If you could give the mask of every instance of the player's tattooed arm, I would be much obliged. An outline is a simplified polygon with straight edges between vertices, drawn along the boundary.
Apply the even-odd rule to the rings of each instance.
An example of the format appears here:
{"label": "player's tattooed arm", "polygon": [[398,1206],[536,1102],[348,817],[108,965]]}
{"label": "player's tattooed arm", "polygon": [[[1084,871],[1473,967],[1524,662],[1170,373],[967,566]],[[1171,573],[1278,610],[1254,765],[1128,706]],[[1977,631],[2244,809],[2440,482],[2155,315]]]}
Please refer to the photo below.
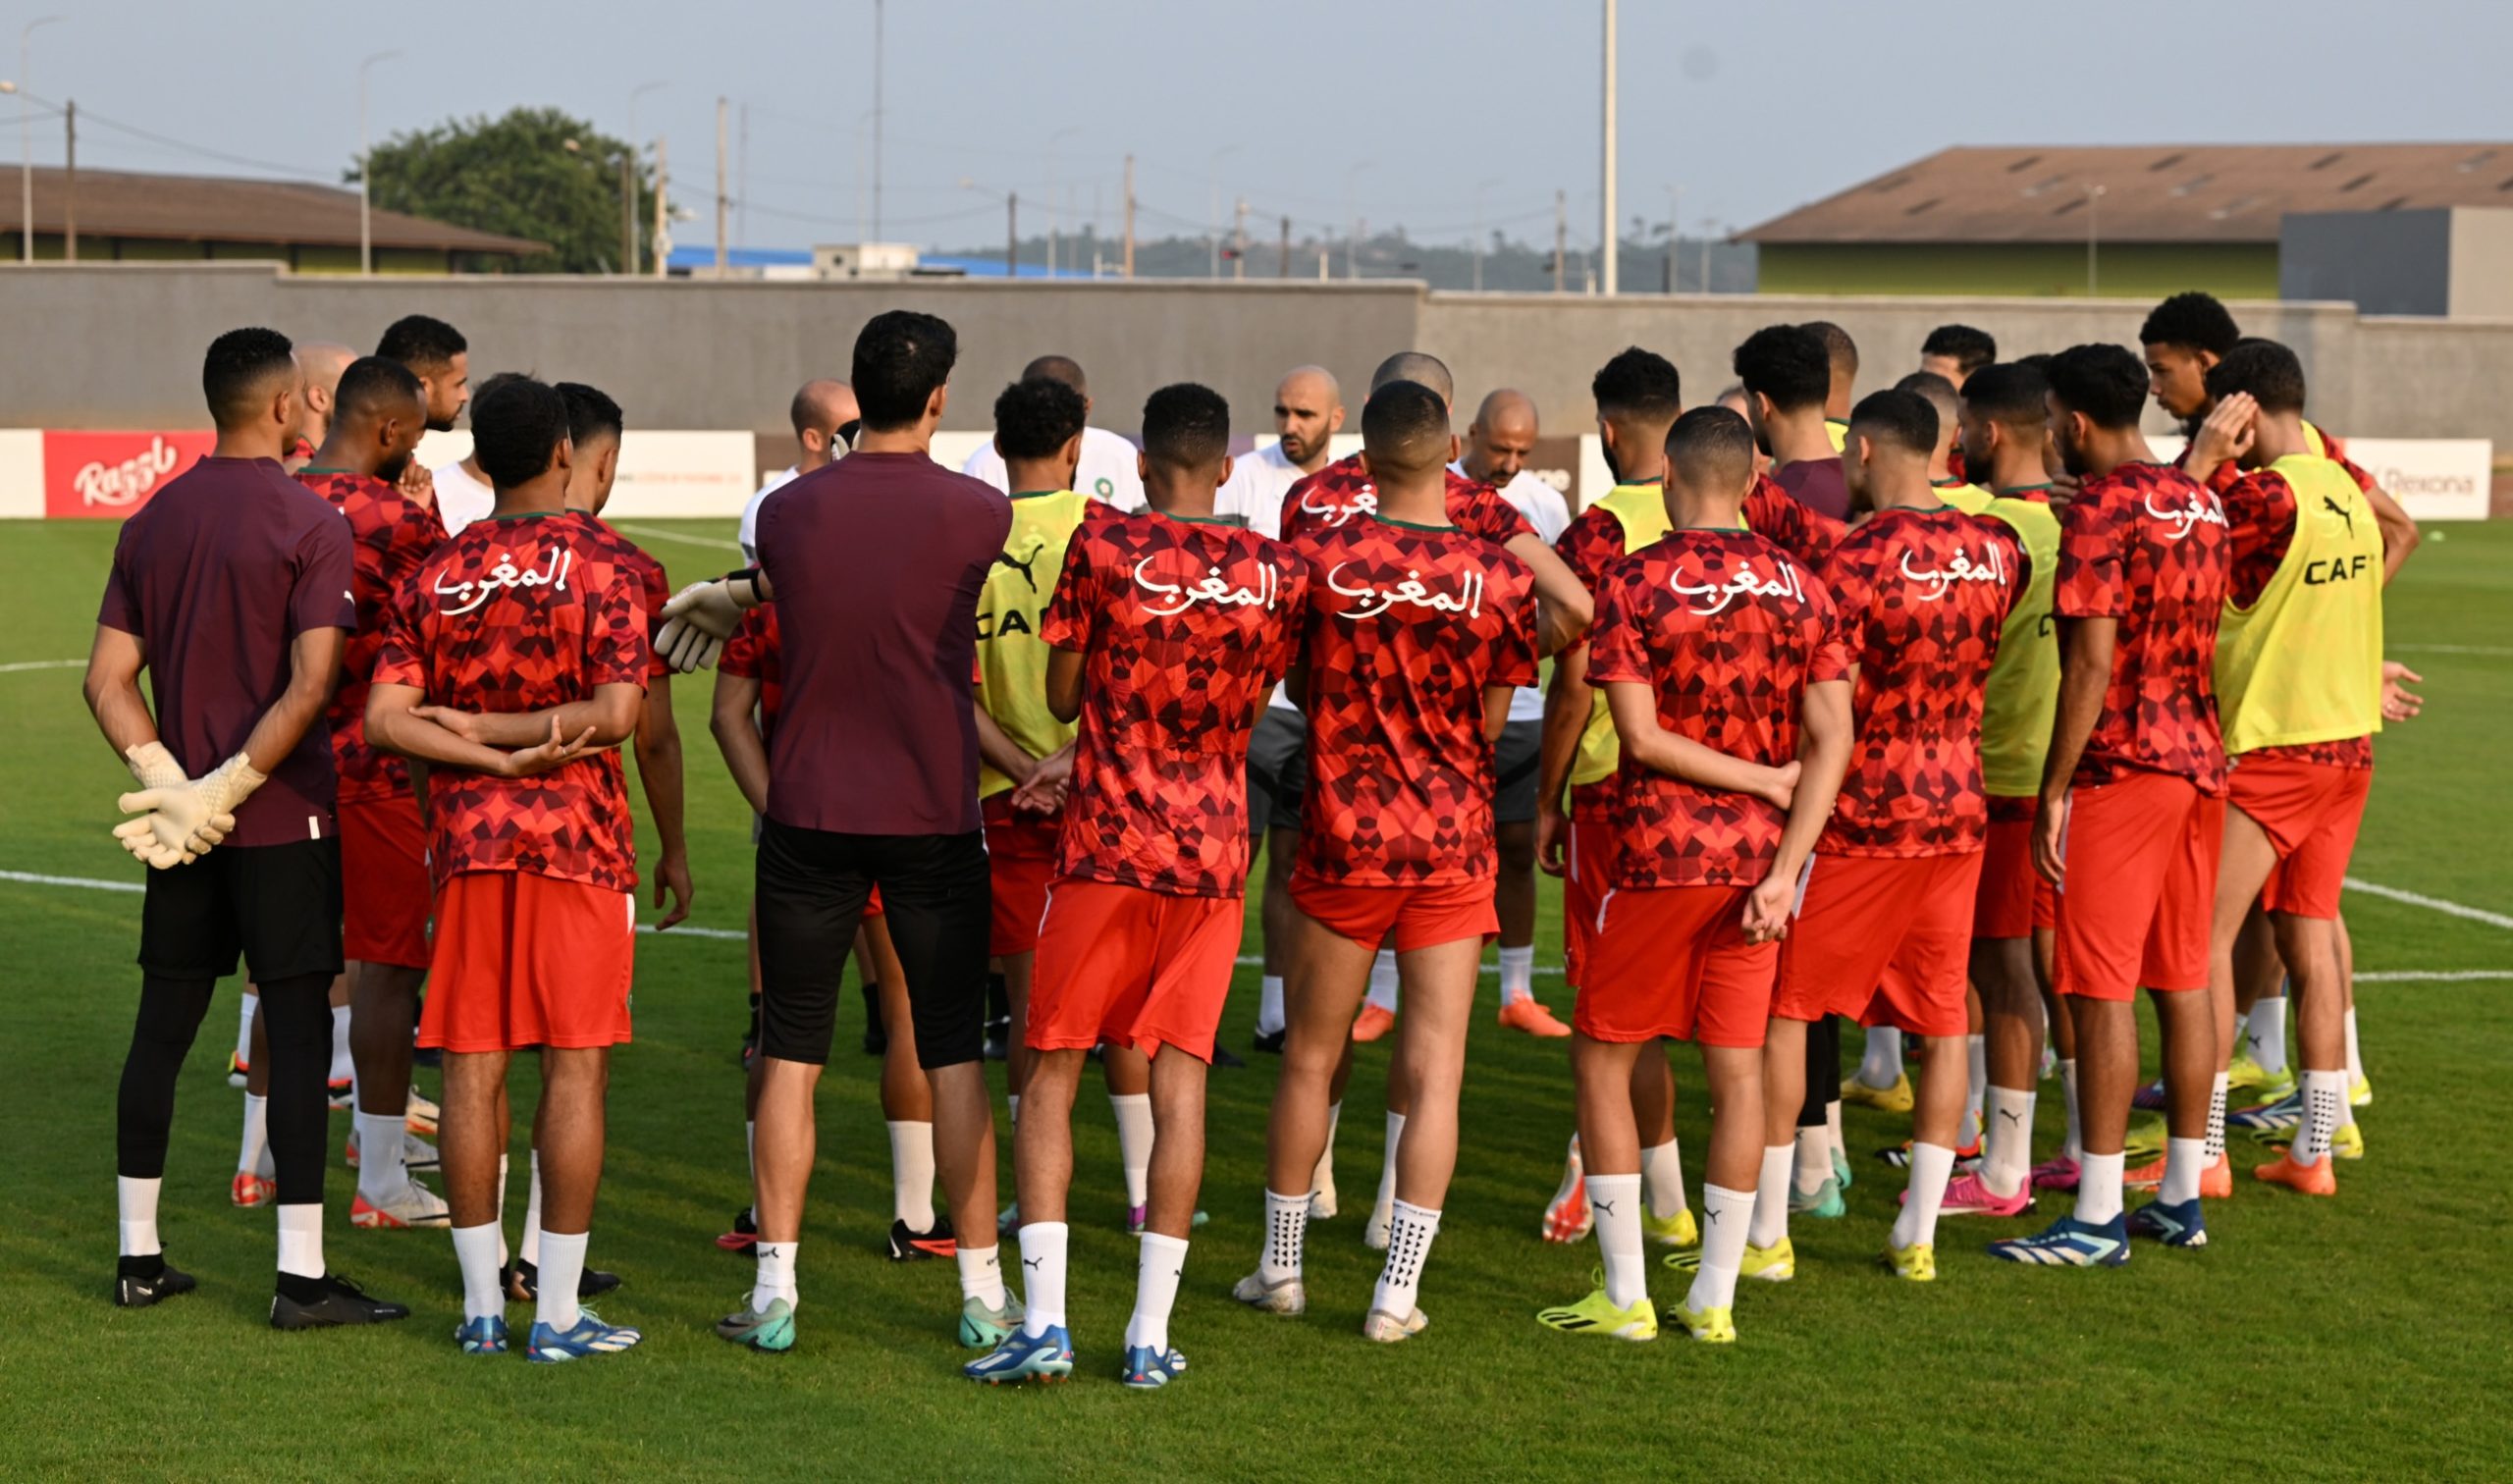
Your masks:
{"label": "player's tattooed arm", "polygon": [[1775,768],[1733,757],[1666,730],[1659,721],[1653,686],[1639,681],[1609,681],[1603,688],[1625,754],[1658,772],[1706,788],[1748,795],[1790,809],[1804,769],[1802,760]]}
{"label": "player's tattooed arm", "polygon": [[762,688],[760,679],[718,670],[709,725],[738,789],[754,813],[766,814],[770,770],[765,743],[755,716]]}
{"label": "player's tattooed arm", "polygon": [[2033,862],[2041,874],[2056,885],[2064,885],[2064,860],[2060,847],[2069,785],[2100,715],[2112,668],[2117,633],[2116,617],[2060,617],[2059,623],[2062,666],[2059,690],[2032,839]]}
{"label": "player's tattooed arm", "polygon": [[1832,815],[1854,742],[1850,681],[1845,678],[1809,684],[1802,700],[1798,779],[1789,804],[1789,813],[1772,870],[1749,895],[1742,926],[1750,942],[1767,942],[1786,936],[1799,878],[1813,848]]}
{"label": "player's tattooed arm", "polygon": [[1538,607],[1538,654],[1547,657],[1577,644],[1594,619],[1593,598],[1556,552],[1531,530],[1511,538],[1505,548],[1525,561],[1531,570]]}

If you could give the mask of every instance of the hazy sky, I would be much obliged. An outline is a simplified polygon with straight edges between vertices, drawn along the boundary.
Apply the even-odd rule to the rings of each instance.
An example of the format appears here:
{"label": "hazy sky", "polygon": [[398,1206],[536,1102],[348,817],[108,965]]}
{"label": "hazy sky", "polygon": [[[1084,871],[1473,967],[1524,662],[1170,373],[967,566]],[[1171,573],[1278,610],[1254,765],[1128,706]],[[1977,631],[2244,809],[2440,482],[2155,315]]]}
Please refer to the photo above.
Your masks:
{"label": "hazy sky", "polygon": [[[1521,238],[1550,237],[1554,190],[1569,190],[1574,243],[1597,239],[1600,7],[1595,0],[891,0],[887,7],[883,236],[931,244],[997,241],[1003,188],[1021,191],[1026,236],[1058,182],[1071,225],[1093,214],[1116,232],[1122,156],[1136,152],[1142,234],[1201,233],[1212,194],[1249,199],[1252,237],[1268,241],[1285,213],[1302,233],[1340,233],[1356,213],[1422,239],[1463,240],[1481,220]],[[1900,6],[1874,0],[1623,0],[1621,212],[1663,224],[1677,185],[1684,232],[1746,226],[1950,143],[2504,139],[2513,130],[2500,91],[2513,5],[2433,0],[2200,0]],[[372,71],[375,137],[458,115],[554,104],[624,134],[632,87],[663,80],[637,107],[639,135],[668,134],[678,197],[713,196],[715,97],[748,105],[748,241],[784,246],[855,238],[873,86],[872,0],[435,1],[390,6],[225,0],[38,0],[0,12],[0,75],[18,75],[11,33],[49,9],[69,18],[35,33],[29,91],[81,104],[81,162],[94,167],[336,178],[357,149],[357,61],[390,48],[403,53]],[[37,162],[60,160],[59,120],[37,120]]]}

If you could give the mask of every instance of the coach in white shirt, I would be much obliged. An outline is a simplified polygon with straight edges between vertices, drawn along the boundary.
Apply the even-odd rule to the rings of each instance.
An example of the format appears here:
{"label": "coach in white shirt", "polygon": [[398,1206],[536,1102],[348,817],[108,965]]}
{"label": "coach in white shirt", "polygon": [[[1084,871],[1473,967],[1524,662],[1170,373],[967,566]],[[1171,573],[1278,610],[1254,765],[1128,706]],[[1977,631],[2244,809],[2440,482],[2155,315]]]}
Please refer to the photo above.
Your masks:
{"label": "coach in white shirt", "polygon": [[739,522],[738,540],[746,560],[757,562],[756,529],[761,504],[770,493],[797,477],[827,465],[844,450],[843,431],[860,417],[857,401],[850,386],[842,381],[820,379],[805,383],[790,402],[789,413],[799,450],[795,464],[769,476],[747,504]]}
{"label": "coach in white shirt", "polygon": [[[1129,513],[1145,509],[1147,504],[1138,465],[1139,449],[1129,438],[1098,428],[1086,426],[1082,437],[1081,455],[1074,479],[1074,490]],[[1068,355],[1048,354],[1036,358],[1024,368],[1021,379],[1047,378],[1063,382],[1084,395],[1087,411],[1091,401],[1083,368]],[[990,438],[969,456],[961,472],[1010,494],[1004,460]]]}
{"label": "coach in white shirt", "polygon": [[1285,374],[1277,388],[1272,411],[1278,438],[1244,458],[1234,460],[1231,476],[1216,490],[1215,513],[1245,517],[1250,527],[1268,538],[1279,539],[1282,504],[1292,485],[1323,468],[1329,462],[1331,439],[1342,428],[1345,414],[1336,378],[1321,366],[1304,365]]}

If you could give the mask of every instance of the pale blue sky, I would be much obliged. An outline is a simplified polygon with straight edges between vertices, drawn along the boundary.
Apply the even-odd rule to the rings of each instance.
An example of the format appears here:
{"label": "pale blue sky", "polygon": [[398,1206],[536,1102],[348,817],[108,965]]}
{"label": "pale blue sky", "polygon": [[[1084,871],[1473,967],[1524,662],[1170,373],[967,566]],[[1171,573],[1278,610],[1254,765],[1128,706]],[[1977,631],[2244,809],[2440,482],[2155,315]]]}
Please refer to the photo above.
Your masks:
{"label": "pale blue sky", "polygon": [[[927,243],[992,241],[1004,187],[1022,191],[1025,230],[1043,226],[1052,179],[1073,224],[1093,214],[1116,231],[1122,156],[1137,153],[1143,234],[1201,233],[1212,195],[1246,196],[1260,239],[1288,213],[1303,234],[1340,232],[1356,212],[1423,239],[1464,240],[1481,220],[1523,238],[1549,237],[1554,189],[1570,191],[1574,243],[1596,239],[1600,6],[1589,0],[1283,0],[1260,6],[1183,0],[889,0],[883,236]],[[2414,0],[2185,0],[1893,6],[1860,0],[1623,0],[1622,213],[1663,223],[1676,185],[1684,232],[1746,226],[1948,143],[2503,139],[2513,129],[2500,100],[2513,5]],[[388,48],[403,55],[373,70],[376,137],[455,115],[551,103],[624,133],[631,88],[665,80],[638,105],[639,134],[668,133],[681,198],[713,195],[714,98],[748,104],[747,240],[761,246],[850,239],[868,203],[858,176],[859,125],[872,105],[871,0],[611,1],[436,0],[391,6],[229,0],[37,0],[0,12],[0,76],[18,76],[17,27],[47,10],[69,18],[35,33],[30,90],[81,104],[81,162],[96,167],[273,175],[250,161],[332,178],[355,154],[357,60]],[[16,104],[0,98],[0,165],[15,153]],[[59,121],[40,117],[35,158],[59,160]],[[118,132],[116,123],[166,136],[183,147]]]}

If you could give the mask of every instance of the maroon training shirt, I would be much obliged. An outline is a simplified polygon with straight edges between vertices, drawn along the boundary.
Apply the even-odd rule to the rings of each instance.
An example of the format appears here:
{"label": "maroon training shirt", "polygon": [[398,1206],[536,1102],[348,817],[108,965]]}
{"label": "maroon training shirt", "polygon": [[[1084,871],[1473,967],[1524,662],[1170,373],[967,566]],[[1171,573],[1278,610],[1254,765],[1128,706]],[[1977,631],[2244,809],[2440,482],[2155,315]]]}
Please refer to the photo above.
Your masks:
{"label": "maroon training shirt", "polygon": [[979,830],[977,737],[973,714],[977,602],[1011,528],[1011,504],[1003,495],[920,453],[855,452],[771,493],[759,511],[756,547],[776,600],[785,700],[771,743],[770,818],[785,825],[843,833],[888,835],[956,834]]}
{"label": "maroon training shirt", "polygon": [[1846,521],[1849,513],[1849,501],[1845,480],[1843,458],[1836,456],[1773,465],[1769,475],[1784,491],[1802,504],[1838,521]]}
{"label": "maroon training shirt", "polygon": [[[161,739],[189,776],[202,777],[241,750],[257,721],[285,693],[291,677],[290,647],[298,633],[323,626],[354,631],[353,544],[348,524],[331,504],[287,475],[276,460],[205,457],[167,485],[122,528],[98,616],[98,623],[135,635],[145,644],[151,697]],[[227,847],[270,845],[334,835],[336,781],[328,726],[319,715],[294,749],[240,808]]]}

